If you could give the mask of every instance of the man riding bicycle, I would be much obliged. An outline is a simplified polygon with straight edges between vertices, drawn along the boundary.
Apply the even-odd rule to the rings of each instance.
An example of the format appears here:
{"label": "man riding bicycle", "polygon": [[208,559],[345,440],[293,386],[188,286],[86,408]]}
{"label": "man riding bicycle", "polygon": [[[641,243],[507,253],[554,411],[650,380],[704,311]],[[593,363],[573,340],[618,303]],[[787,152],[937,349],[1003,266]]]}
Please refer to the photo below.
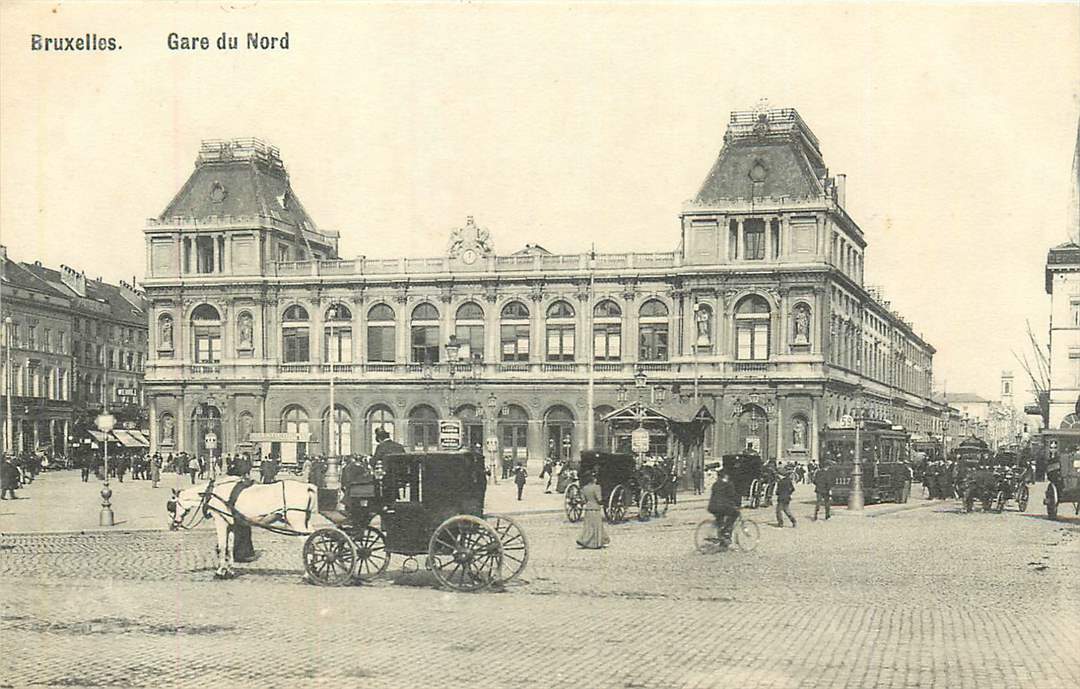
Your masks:
{"label": "man riding bicycle", "polygon": [[721,548],[726,548],[731,544],[732,530],[740,514],[740,498],[731,480],[727,469],[722,469],[719,474],[718,480],[713,484],[707,509],[715,517],[720,534]]}

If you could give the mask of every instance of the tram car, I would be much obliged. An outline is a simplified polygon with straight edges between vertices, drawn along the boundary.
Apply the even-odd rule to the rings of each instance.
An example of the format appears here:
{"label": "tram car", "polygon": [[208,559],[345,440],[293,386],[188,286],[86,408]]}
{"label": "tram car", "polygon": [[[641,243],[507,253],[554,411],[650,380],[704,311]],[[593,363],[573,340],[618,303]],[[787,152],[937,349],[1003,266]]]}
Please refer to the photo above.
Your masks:
{"label": "tram car", "polygon": [[1074,514],[1080,515],[1080,429],[1071,428],[1042,431],[1046,450],[1046,472],[1047,486],[1043,501],[1046,508],[1047,516],[1051,519],[1057,519],[1059,508],[1063,503],[1073,503]]}
{"label": "tram car", "polygon": [[851,478],[855,460],[856,435],[861,446],[859,459],[862,465],[862,484],[864,504],[887,502],[906,503],[910,497],[911,488],[910,451],[910,435],[903,427],[873,419],[863,420],[863,427],[857,430],[854,424],[831,424],[821,432],[821,458],[832,463],[831,470],[833,477],[832,504],[847,504],[851,488]]}
{"label": "tram car", "polygon": [[484,514],[486,475],[483,457],[469,452],[453,453],[425,453],[390,455],[373,464],[361,460],[343,468],[341,494],[335,489],[319,489],[319,512],[333,523],[335,527],[319,529],[307,538],[302,553],[308,578],[318,585],[335,586],[374,579],[386,573],[393,555],[405,556],[403,570],[419,569],[417,558],[423,555],[423,564],[443,587],[461,591],[473,591],[508,582],[519,575],[528,561],[528,542],[522,529],[509,517]]}
{"label": "tram car", "polygon": [[[588,450],[582,452],[579,467],[579,475],[594,473],[601,490],[605,518],[610,523],[619,523],[626,520],[632,512],[640,522],[658,515],[657,507],[658,499],[649,472],[639,468],[634,455],[626,453],[611,453]],[[579,483],[575,482],[567,487],[564,499],[565,512],[569,521],[576,522],[581,520],[584,507],[584,501]]]}

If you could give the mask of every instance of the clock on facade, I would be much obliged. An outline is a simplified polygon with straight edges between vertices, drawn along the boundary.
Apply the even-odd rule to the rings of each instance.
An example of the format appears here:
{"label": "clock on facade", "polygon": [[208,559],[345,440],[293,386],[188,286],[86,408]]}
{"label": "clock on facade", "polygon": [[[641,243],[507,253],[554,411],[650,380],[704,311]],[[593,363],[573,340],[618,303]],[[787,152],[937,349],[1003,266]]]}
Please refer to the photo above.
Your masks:
{"label": "clock on facade", "polygon": [[475,262],[478,257],[477,253],[474,249],[470,249],[465,250],[462,254],[462,260],[467,264],[471,264]]}

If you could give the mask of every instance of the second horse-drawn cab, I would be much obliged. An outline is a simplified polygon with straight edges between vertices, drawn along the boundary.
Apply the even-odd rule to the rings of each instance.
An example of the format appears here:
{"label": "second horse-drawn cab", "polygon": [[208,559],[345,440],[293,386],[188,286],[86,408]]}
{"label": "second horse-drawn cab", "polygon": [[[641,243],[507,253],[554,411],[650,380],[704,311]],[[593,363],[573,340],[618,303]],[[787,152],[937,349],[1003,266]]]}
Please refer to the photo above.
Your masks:
{"label": "second horse-drawn cab", "polygon": [[766,493],[766,488],[764,466],[762,458],[754,452],[722,455],[722,468],[728,474],[737,493],[749,508],[757,508],[761,503]]}
{"label": "second horse-drawn cab", "polygon": [[378,461],[361,460],[343,468],[340,501],[338,490],[319,489],[319,511],[336,526],[317,530],[304,544],[304,562],[307,573],[313,582],[324,585],[344,585],[355,580],[369,581],[387,572],[392,553],[404,556],[417,569],[416,556],[425,555],[424,564],[443,586],[462,591],[475,590],[514,579],[523,569],[528,559],[528,543],[519,526],[508,517],[484,514],[486,476],[483,458],[469,452],[391,455]]}
{"label": "second horse-drawn cab", "polygon": [[[605,518],[611,523],[619,523],[626,519],[631,508],[636,509],[636,516],[642,522],[657,514],[657,496],[649,473],[638,468],[634,455],[623,453],[610,453],[588,450],[582,452],[579,467],[580,475],[595,474],[602,496]],[[567,518],[572,522],[577,522],[582,518],[584,503],[579,483],[574,483],[567,487],[564,501]]]}

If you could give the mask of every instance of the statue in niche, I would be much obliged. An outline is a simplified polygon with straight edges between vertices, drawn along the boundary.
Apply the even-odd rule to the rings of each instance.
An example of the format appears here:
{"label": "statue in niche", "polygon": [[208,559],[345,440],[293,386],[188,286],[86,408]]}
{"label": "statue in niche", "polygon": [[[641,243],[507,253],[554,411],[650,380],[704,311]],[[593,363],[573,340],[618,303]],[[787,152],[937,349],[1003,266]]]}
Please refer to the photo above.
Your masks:
{"label": "statue in niche", "polygon": [[711,308],[704,304],[699,304],[695,310],[695,322],[697,330],[696,346],[705,347],[712,345],[712,313]]}
{"label": "statue in niche", "polygon": [[243,414],[240,418],[239,437],[240,442],[248,442],[251,432],[252,432],[253,420],[251,416],[247,414]]}
{"label": "statue in niche", "polygon": [[167,316],[161,319],[159,338],[159,348],[165,350],[173,350],[173,326],[172,319]]}
{"label": "statue in niche", "polygon": [[794,330],[793,343],[805,345],[810,343],[810,314],[809,309],[805,304],[800,304],[795,307],[793,317]]}
{"label": "statue in niche", "polygon": [[175,435],[175,425],[173,417],[170,415],[166,415],[162,417],[161,439],[162,444],[173,444]]}
{"label": "statue in niche", "polygon": [[801,418],[796,418],[793,422],[793,447],[800,448],[806,448],[806,422]]}
{"label": "statue in niche", "polygon": [[246,312],[239,317],[238,324],[238,349],[252,349],[253,345],[253,329],[252,318],[250,314]]}

